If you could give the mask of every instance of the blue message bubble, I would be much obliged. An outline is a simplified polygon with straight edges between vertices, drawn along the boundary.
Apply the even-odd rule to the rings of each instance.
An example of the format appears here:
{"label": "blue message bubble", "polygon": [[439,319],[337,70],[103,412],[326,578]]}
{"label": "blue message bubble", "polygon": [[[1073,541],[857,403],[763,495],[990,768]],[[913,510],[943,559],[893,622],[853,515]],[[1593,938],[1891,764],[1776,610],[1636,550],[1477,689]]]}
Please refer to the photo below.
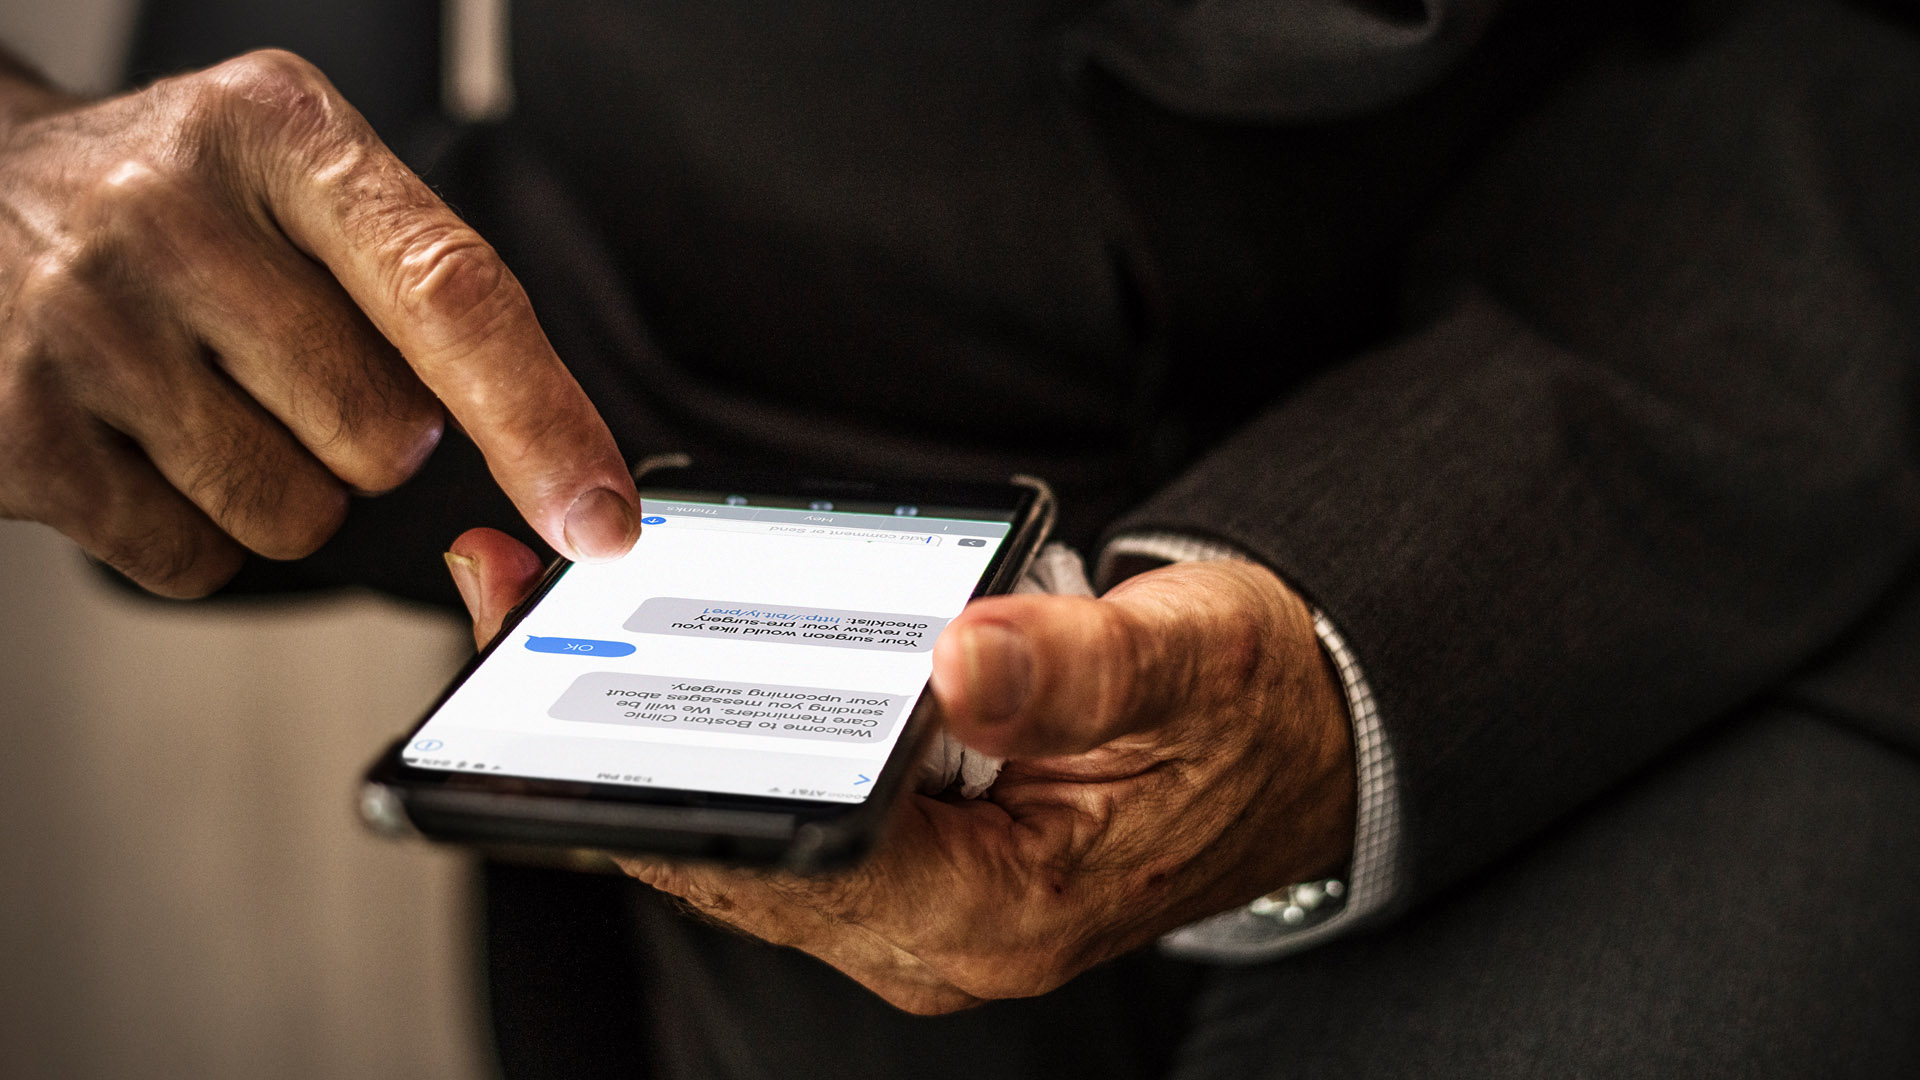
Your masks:
{"label": "blue message bubble", "polygon": [[631,643],[604,640],[533,636],[529,635],[525,645],[529,651],[558,654],[603,657],[618,657],[632,655],[637,648]]}

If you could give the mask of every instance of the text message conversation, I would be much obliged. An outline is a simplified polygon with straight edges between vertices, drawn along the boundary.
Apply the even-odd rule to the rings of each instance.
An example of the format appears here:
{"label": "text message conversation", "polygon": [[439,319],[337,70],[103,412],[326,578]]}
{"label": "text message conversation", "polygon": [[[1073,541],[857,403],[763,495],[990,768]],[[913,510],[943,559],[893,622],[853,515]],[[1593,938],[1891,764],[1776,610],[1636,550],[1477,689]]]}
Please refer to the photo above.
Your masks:
{"label": "text message conversation", "polygon": [[1010,514],[995,510],[818,502],[807,505],[747,494],[643,492],[643,534],[631,553],[615,563],[573,566],[415,736],[403,756],[409,764],[434,770],[851,802],[864,800],[931,672],[931,649],[941,630],[959,613],[1010,531]]}

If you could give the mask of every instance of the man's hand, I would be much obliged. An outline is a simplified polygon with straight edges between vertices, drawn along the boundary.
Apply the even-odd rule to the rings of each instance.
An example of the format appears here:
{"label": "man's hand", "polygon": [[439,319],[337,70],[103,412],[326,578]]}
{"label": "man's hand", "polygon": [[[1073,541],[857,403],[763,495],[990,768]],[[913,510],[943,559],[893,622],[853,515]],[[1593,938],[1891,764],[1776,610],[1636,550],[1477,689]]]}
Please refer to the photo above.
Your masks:
{"label": "man's hand", "polygon": [[45,521],[150,590],[179,597],[207,593],[232,576],[246,548],[276,559],[310,554],[340,525],[350,492],[393,489],[418,469],[442,435],[443,406],[477,443],[506,493],[545,540],[574,557],[607,558],[625,552],[638,532],[637,496],[609,431],[546,341],[521,287],[491,249],[394,156],[317,70],[288,53],[258,52],[100,104],[76,102],[0,70],[0,517]]}
{"label": "man's hand", "polygon": [[[955,1010],[988,999],[1038,994],[1189,921],[1233,907],[1287,884],[1329,874],[1349,858],[1354,826],[1355,780],[1344,697],[1317,641],[1306,605],[1269,571],[1249,564],[1216,562],[1169,566],[1126,581],[1101,599],[1010,595],[977,600],[949,625],[934,649],[934,691],[951,731],[970,746],[1011,759],[985,800],[909,796],[871,859],[849,872],[816,878],[644,859],[622,861],[628,872],[724,922],[823,959],[903,1009],[927,1014]],[[498,532],[476,529],[459,538],[450,559],[483,644],[540,571],[530,551]]]}

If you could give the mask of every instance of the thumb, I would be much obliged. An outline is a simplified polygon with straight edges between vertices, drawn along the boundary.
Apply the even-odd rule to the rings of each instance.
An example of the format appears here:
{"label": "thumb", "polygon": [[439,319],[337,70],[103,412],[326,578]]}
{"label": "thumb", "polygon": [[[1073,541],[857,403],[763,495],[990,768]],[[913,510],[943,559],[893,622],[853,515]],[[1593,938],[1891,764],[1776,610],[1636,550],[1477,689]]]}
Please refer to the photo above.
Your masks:
{"label": "thumb", "polygon": [[1172,717],[1245,694],[1251,679],[1261,678],[1277,630],[1290,617],[1289,601],[1306,620],[1305,607],[1268,570],[1247,564],[1207,563],[1166,567],[1132,579],[1100,599],[1040,596],[1000,596],[975,601],[951,624],[935,644],[933,687],[953,734],[972,748],[1002,757],[1039,757],[1085,752],[1118,737],[1153,729]]}
{"label": "thumb", "polygon": [[497,634],[506,614],[530,592],[543,570],[540,560],[530,548],[502,532],[487,528],[475,528],[459,536],[444,555],[448,568],[473,620],[476,645],[482,648]]}

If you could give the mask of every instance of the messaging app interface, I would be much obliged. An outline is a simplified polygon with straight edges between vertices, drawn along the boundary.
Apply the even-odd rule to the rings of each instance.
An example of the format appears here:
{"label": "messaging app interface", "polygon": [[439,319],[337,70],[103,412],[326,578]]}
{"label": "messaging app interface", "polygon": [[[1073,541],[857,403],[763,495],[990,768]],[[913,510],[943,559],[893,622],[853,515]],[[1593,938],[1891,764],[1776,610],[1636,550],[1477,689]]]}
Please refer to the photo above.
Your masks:
{"label": "messaging app interface", "polygon": [[403,757],[411,765],[434,770],[851,802],[864,800],[931,672],[931,649],[941,630],[962,608],[1011,528],[1011,512],[950,507],[792,500],[743,493],[643,491],[643,534],[631,553],[613,564],[575,565],[414,737]]}

